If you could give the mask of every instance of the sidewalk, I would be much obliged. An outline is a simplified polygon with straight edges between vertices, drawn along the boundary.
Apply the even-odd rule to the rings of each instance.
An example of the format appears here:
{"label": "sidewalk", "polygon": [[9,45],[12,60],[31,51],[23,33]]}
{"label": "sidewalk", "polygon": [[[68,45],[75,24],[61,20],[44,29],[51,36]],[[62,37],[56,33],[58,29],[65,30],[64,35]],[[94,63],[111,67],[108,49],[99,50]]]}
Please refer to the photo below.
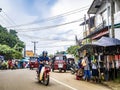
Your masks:
{"label": "sidewalk", "polygon": [[107,82],[102,82],[103,85],[107,86],[113,90],[120,90],[120,82],[118,83],[114,81],[109,81]]}

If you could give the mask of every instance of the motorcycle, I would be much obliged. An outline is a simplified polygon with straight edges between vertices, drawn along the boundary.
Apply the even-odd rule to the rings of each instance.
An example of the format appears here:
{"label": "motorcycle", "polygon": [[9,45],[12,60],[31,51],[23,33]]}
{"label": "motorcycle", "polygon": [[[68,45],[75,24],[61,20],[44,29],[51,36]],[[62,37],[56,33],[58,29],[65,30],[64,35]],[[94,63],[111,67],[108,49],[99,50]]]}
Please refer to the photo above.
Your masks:
{"label": "motorcycle", "polygon": [[70,70],[71,70],[71,74],[75,74],[77,72],[78,68],[76,64],[75,63],[71,65]]}
{"label": "motorcycle", "polygon": [[40,73],[39,74],[39,69],[37,69],[37,77],[40,84],[41,82],[45,85],[47,86],[49,83],[50,77],[49,72],[51,71],[50,66],[48,63],[48,61],[47,63],[45,60],[44,65],[42,68]]}

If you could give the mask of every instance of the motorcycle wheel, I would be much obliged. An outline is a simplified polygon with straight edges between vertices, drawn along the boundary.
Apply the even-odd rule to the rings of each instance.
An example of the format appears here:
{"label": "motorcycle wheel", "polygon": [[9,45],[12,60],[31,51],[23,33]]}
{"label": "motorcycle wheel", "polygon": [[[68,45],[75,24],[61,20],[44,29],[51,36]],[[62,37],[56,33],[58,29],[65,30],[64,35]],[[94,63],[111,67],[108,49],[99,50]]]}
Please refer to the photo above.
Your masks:
{"label": "motorcycle wheel", "polygon": [[40,78],[39,80],[40,76],[38,75],[37,79],[38,77],[38,83],[41,83]]}
{"label": "motorcycle wheel", "polygon": [[71,70],[71,74],[75,74],[75,72]]}
{"label": "motorcycle wheel", "polygon": [[44,84],[47,86],[49,83],[49,75],[47,75],[44,81]]}

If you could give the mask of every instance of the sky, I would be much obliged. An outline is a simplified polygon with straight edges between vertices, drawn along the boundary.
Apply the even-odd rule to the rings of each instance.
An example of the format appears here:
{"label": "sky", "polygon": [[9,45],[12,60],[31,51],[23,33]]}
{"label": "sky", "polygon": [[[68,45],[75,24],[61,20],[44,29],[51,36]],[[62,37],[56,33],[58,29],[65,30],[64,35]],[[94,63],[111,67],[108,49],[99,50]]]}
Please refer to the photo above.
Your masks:
{"label": "sky", "polygon": [[[0,8],[2,8],[2,12],[0,12],[0,24],[5,27],[9,29],[15,29],[18,33],[19,38],[23,41],[25,42],[26,48],[28,50],[33,50],[33,45],[32,41],[37,41],[36,47],[37,51],[36,49],[37,54],[40,54],[43,50],[48,51],[49,54],[53,54],[57,51],[62,51],[66,50],[69,46],[74,45],[75,45],[75,35],[77,35],[78,39],[82,39],[83,37],[83,33],[82,35],[83,29],[84,28],[80,26],[80,22],[81,23],[84,21],[82,19],[87,11],[91,4],[92,4],[93,0],[0,0]],[[61,25],[59,24],[67,23],[72,21],[76,21],[77,20],[78,22],[60,26],[55,28],[52,28],[42,29],[45,28],[48,26]],[[54,20],[55,16],[59,16],[58,15],[60,16],[55,19]],[[72,14],[66,12],[69,12],[72,11]],[[78,11],[74,12],[78,9],[79,9],[79,13]],[[15,26],[17,27],[9,27],[11,26]],[[18,25],[22,25],[20,26],[16,26]],[[52,17],[52,20],[51,18],[49,17]],[[30,29],[33,28],[35,29]]]}

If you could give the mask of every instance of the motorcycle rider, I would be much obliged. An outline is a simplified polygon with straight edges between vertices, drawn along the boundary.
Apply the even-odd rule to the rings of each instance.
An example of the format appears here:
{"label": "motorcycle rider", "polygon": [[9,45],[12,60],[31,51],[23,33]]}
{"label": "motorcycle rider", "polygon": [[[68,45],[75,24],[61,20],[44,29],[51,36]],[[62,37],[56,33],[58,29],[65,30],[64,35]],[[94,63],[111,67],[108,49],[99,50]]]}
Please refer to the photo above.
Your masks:
{"label": "motorcycle rider", "polygon": [[43,51],[42,54],[42,56],[38,58],[39,67],[38,70],[39,68],[39,73],[40,73],[42,68],[44,65],[44,61],[48,61],[49,63],[49,59],[47,55],[48,54],[47,51]]}

